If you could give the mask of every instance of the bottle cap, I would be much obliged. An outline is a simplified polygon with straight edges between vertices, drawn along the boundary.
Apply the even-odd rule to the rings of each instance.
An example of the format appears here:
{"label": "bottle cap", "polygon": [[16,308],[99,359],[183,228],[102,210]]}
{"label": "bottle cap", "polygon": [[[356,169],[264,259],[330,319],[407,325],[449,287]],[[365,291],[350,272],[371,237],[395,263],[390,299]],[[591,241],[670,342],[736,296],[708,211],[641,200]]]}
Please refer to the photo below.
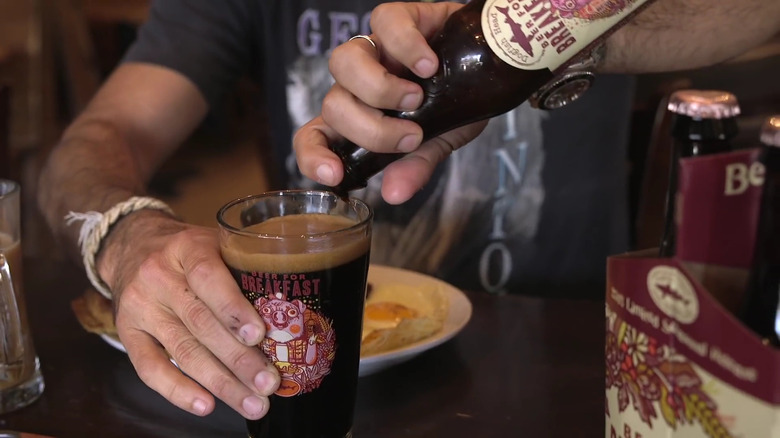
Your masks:
{"label": "bottle cap", "polygon": [[771,146],[775,146],[780,147],[780,115],[776,115],[767,119],[763,125],[761,130],[760,137],[760,141],[764,144]]}
{"label": "bottle cap", "polygon": [[729,92],[714,90],[680,90],[675,92],[670,96],[667,108],[670,112],[677,114],[687,116],[696,119],[719,119],[735,117],[740,114],[740,108],[737,100],[735,96]]}

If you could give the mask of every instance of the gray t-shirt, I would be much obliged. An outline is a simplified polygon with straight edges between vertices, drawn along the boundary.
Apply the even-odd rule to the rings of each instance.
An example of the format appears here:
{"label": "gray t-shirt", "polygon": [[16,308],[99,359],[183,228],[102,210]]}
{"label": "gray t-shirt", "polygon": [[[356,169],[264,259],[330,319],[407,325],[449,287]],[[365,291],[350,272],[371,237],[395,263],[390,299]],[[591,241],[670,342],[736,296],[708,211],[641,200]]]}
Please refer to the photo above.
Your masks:
{"label": "gray t-shirt", "polygon": [[[525,104],[493,120],[479,137],[440,166],[431,182],[414,199],[402,206],[386,205],[379,194],[380,174],[372,180],[367,189],[356,194],[373,205],[376,213],[371,261],[430,273],[465,289],[489,291],[602,298],[607,256],[628,249],[627,150],[628,129],[634,82],[629,76],[601,76],[583,100],[561,110],[544,113]],[[275,167],[283,177],[282,186],[299,188],[316,186],[299,174],[291,148],[292,132],[319,113],[321,101],[333,81],[326,67],[331,50],[355,34],[368,34],[370,9],[381,2],[370,0],[161,0],[153,3],[151,14],[124,60],[159,64],[180,72],[196,84],[213,108],[241,75],[248,75],[263,85],[271,124]]]}

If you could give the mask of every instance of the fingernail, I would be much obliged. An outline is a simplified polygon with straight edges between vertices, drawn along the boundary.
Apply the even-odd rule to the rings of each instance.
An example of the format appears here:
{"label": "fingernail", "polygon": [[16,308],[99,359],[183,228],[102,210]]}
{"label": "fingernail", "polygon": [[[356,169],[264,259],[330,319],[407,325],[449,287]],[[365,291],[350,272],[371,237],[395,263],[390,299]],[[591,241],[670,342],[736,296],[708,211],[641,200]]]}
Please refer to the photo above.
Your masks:
{"label": "fingernail", "polygon": [[239,329],[239,334],[245,344],[251,346],[255,346],[261,341],[260,336],[260,328],[252,324],[246,324]]}
{"label": "fingernail", "polygon": [[316,170],[316,174],[318,179],[318,182],[324,184],[328,185],[333,183],[334,175],[333,169],[328,165],[324,164],[319,166]]}
{"label": "fingernail", "polygon": [[417,62],[414,66],[417,73],[421,75],[428,76],[433,75],[435,72],[434,67],[434,63],[427,59],[423,58]]}
{"label": "fingernail", "polygon": [[258,418],[262,416],[265,408],[265,403],[258,397],[253,395],[245,398],[242,403],[242,406],[247,415],[254,418]]}
{"label": "fingernail", "polygon": [[275,373],[265,370],[258,373],[255,378],[254,381],[256,388],[261,395],[267,396],[273,393],[277,388],[279,382],[278,377]]}
{"label": "fingernail", "polygon": [[405,110],[413,110],[417,108],[420,104],[420,95],[417,93],[412,93],[405,95],[402,99],[400,103],[400,109]]}
{"label": "fingernail", "polygon": [[396,149],[400,152],[408,153],[416,149],[419,145],[419,137],[415,134],[410,134],[403,137],[399,142]]}
{"label": "fingernail", "polygon": [[207,406],[206,402],[201,399],[195,399],[192,404],[192,408],[194,413],[198,415],[205,415],[206,413]]}

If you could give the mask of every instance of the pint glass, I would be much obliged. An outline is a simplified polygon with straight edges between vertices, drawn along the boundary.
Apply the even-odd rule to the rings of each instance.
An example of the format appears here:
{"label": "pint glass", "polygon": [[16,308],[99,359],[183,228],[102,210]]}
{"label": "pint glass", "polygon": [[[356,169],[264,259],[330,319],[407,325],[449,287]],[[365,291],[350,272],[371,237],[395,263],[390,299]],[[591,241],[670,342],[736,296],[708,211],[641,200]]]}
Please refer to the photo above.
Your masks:
{"label": "pint glass", "polygon": [[262,419],[247,422],[250,438],[338,438],[351,437],[351,432],[359,365],[362,319],[369,259],[372,212],[365,203],[353,199],[345,200],[330,192],[316,191],[280,191],[243,198],[228,203],[218,213],[221,254],[243,293],[263,318],[266,326],[266,336],[260,347],[281,373],[281,386],[271,398],[269,413]]}

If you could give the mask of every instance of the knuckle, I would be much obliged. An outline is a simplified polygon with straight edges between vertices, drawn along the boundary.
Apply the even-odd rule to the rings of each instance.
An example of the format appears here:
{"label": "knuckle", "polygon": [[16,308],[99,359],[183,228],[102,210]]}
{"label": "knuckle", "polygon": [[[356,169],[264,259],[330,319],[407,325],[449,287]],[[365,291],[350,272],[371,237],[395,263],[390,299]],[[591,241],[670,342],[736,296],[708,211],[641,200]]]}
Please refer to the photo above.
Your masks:
{"label": "knuckle", "polygon": [[384,77],[376,91],[382,101],[395,101],[399,100],[399,90],[402,90],[403,88],[399,86],[397,80],[398,78],[389,72],[385,71],[383,74]]}
{"label": "knuckle", "polygon": [[239,302],[234,304],[232,299],[226,299],[225,304],[220,307],[217,314],[220,315],[224,324],[231,332],[236,333],[239,329],[241,325],[245,324],[247,319],[251,320],[241,307],[241,304],[245,304],[248,302],[243,297],[239,297]]}
{"label": "knuckle", "polygon": [[158,281],[165,273],[163,256],[158,252],[154,252],[147,257],[140,263],[138,271],[138,276],[145,284],[153,284]]}
{"label": "knuckle", "polygon": [[193,295],[183,304],[182,311],[182,319],[186,325],[200,332],[201,331],[206,330],[213,324],[214,316],[210,309],[198,298]]}
{"label": "knuckle", "polygon": [[408,126],[400,120],[392,118],[388,116],[383,116],[383,122],[390,122],[386,123],[380,124],[380,129],[371,132],[373,143],[389,150],[393,150],[402,137],[410,132]]}
{"label": "knuckle", "polygon": [[196,246],[205,241],[214,241],[216,237],[215,231],[194,227],[189,228],[186,228],[176,233],[176,237],[177,241],[186,246]]}
{"label": "knuckle", "polygon": [[150,387],[154,387],[154,381],[155,377],[159,375],[158,371],[159,367],[153,363],[147,362],[142,362],[144,363],[136,364],[135,368],[138,375],[141,380]]}
{"label": "knuckle", "polygon": [[221,373],[213,373],[204,384],[209,390],[211,392],[223,400],[231,396],[237,395],[237,391],[233,391],[234,383],[234,379],[220,372]]}
{"label": "knuckle", "polygon": [[333,73],[339,70],[342,65],[342,58],[347,52],[347,47],[343,44],[339,45],[334,48],[328,61],[328,67],[330,72]]}
{"label": "knuckle", "polygon": [[297,158],[299,158],[300,148],[305,145],[302,140],[304,133],[303,135],[304,130],[300,129],[301,130],[296,130],[294,134],[293,135],[293,141],[292,146],[293,150],[295,153]]}
{"label": "knuckle", "polygon": [[231,368],[240,369],[250,369],[253,367],[257,367],[258,364],[261,363],[256,353],[249,348],[243,348],[236,354],[235,354],[231,361],[233,363]]}
{"label": "knuckle", "polygon": [[398,92],[401,88],[396,86],[395,77],[390,73],[386,71],[383,74],[382,80],[366,83],[367,88],[370,89],[370,93],[366,93],[365,98],[368,105],[374,108],[393,108],[397,105],[393,103],[399,100]]}
{"label": "knuckle", "polygon": [[119,298],[119,300],[116,304],[118,310],[120,311],[126,308],[137,308],[138,305],[142,305],[145,300],[144,295],[139,288],[130,285],[125,288]]}
{"label": "knuckle", "polygon": [[176,340],[170,347],[169,351],[176,361],[183,366],[186,364],[188,368],[197,367],[198,361],[198,357],[203,347],[195,338],[187,337],[187,338]]}
{"label": "knuckle", "polygon": [[376,6],[373,10],[370,16],[370,20],[371,28],[375,28],[377,21],[382,21],[387,13],[388,4],[383,3]]}
{"label": "knuckle", "polygon": [[160,385],[156,385],[156,379],[162,374],[164,365],[157,361],[151,360],[141,360],[134,364],[134,366],[139,377],[146,385],[153,388]]}
{"label": "knuckle", "polygon": [[375,130],[373,131],[369,131],[370,139],[370,144],[373,145],[383,145],[384,141],[383,143],[384,136],[382,132]]}
{"label": "knuckle", "polygon": [[337,99],[336,94],[336,90],[332,88],[327,94],[321,105],[321,113],[324,121],[328,124],[330,124],[330,120],[332,116],[337,115],[340,111],[340,106]]}
{"label": "knuckle", "polygon": [[453,144],[444,140],[439,138],[434,143],[436,146],[435,150],[437,153],[435,158],[440,162],[444,160],[450,156],[454,152],[455,148]]}
{"label": "knuckle", "polygon": [[137,287],[132,284],[125,288],[121,294],[116,297],[113,303],[114,307],[115,323],[118,328],[131,324],[131,321],[138,323],[142,321],[144,316],[149,314],[137,311],[140,309],[145,309],[149,308],[149,298],[142,288]]}
{"label": "knuckle", "polygon": [[204,283],[215,275],[215,271],[217,267],[213,262],[204,256],[194,255],[194,257],[188,264],[187,271],[185,275],[192,280],[193,283]]}

